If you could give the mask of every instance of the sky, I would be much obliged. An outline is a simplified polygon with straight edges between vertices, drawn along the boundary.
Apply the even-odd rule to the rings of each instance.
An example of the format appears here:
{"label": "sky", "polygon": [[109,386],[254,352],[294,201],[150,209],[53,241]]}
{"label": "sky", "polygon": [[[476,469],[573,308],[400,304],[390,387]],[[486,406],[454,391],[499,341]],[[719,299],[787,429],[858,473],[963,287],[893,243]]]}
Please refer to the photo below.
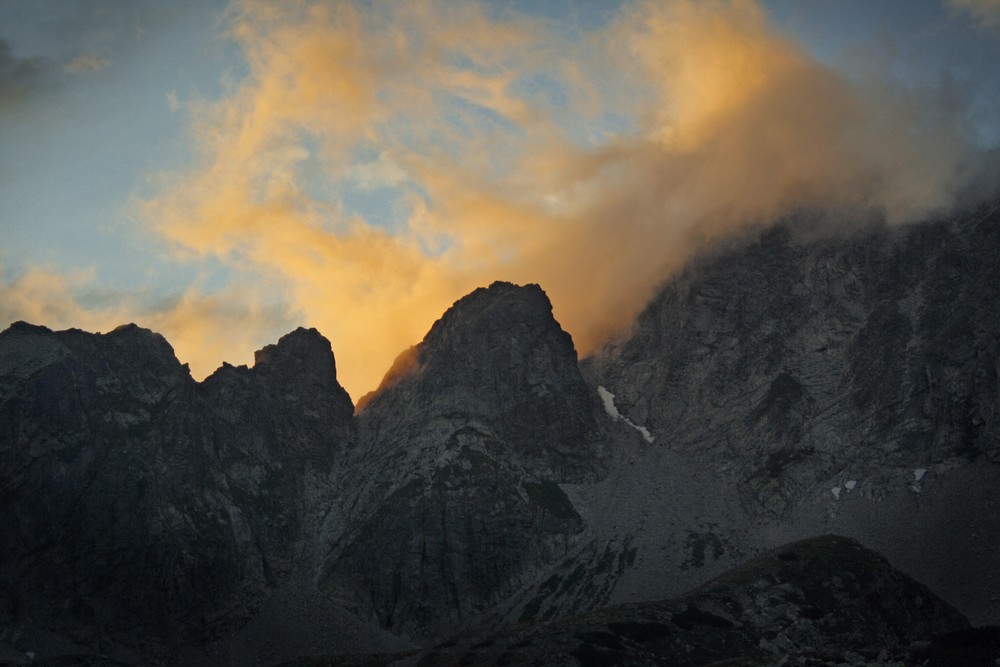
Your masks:
{"label": "sky", "polygon": [[355,399],[375,387],[398,353],[417,342],[452,302],[495,279],[542,285],[582,355],[624,330],[657,288],[708,242],[804,208],[820,208],[844,219],[873,213],[897,225],[944,212],[991,179],[1000,127],[1000,0],[561,0],[364,2],[148,0],[0,0],[0,328],[16,320],[102,332],[131,321],[162,333],[199,379],[223,363],[252,364],[253,352],[297,326],[316,326],[333,344],[340,381]]}

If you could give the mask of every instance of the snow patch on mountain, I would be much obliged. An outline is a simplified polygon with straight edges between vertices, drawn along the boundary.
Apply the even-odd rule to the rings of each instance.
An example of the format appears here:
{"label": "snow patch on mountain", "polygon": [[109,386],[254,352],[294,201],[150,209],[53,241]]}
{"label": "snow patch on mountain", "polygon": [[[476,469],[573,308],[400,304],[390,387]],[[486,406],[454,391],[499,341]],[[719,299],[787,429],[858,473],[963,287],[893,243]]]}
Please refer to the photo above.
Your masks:
{"label": "snow patch on mountain", "polygon": [[602,401],[605,411],[612,419],[617,420],[621,418],[621,415],[616,406],[614,401],[615,397],[603,386],[597,386],[597,392]]}
{"label": "snow patch on mountain", "polygon": [[615,396],[603,386],[597,386],[597,392],[603,404],[606,413],[614,420],[622,420],[629,426],[640,433],[647,443],[653,443],[655,439],[646,427],[638,425],[633,422],[619,411],[614,402]]}

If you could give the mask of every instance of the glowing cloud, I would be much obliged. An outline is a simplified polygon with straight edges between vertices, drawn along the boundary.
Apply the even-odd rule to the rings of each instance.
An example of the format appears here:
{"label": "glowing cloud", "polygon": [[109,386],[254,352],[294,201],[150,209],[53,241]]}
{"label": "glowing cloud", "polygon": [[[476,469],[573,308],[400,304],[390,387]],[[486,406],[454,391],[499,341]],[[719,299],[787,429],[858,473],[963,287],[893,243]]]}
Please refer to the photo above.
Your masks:
{"label": "glowing cloud", "polygon": [[[776,32],[754,2],[675,2],[630,5],[614,24],[574,45],[537,22],[489,16],[481,7],[424,2],[385,6],[242,3],[233,10],[232,34],[245,49],[250,72],[229,97],[194,110],[204,160],[190,173],[176,174],[156,198],[141,203],[145,217],[183,253],[210,255],[287,287],[294,309],[333,340],[343,380],[355,395],[373,386],[400,350],[415,342],[449,303],[474,286],[499,278],[539,282],[550,292],[558,316],[585,352],[630,321],[655,288],[705,240],[803,205],[879,208],[891,219],[905,220],[949,203],[965,151],[961,135],[945,121],[930,129],[915,99],[850,81],[816,62],[789,38]],[[599,125],[605,111],[628,115],[634,129],[624,134],[604,133],[600,143],[582,141],[570,107],[585,109],[584,123]],[[353,191],[384,191],[397,216],[390,226],[374,224],[348,205]]]}
{"label": "glowing cloud", "polygon": [[[789,37],[777,31],[750,0],[682,0],[630,3],[610,25],[572,39],[549,24],[464,3],[269,3],[246,0],[229,11],[229,33],[246,54],[247,72],[220,100],[186,103],[199,156],[190,170],[163,175],[155,195],[135,203],[140,217],[186,261],[219,260],[239,278],[219,293],[194,293],[144,320],[170,337],[185,360],[248,356],[275,327],[254,304],[276,289],[289,300],[281,319],[316,327],[332,340],[342,381],[355,397],[374,387],[397,355],[417,341],[449,304],[471,289],[498,279],[540,283],[550,295],[557,315],[584,353],[627,325],[661,282],[707,241],[802,206],[878,211],[899,222],[948,205],[962,180],[968,150],[958,117],[917,92],[901,92],[874,81],[851,80],[819,63]],[[23,277],[20,293],[29,294],[49,276]],[[79,325],[91,321],[70,302],[63,309]],[[245,316],[235,328],[227,300]],[[101,315],[133,320],[117,309]]]}
{"label": "glowing cloud", "polygon": [[262,301],[258,295],[233,287],[219,293],[205,294],[193,288],[178,296],[164,298],[145,292],[109,292],[98,287],[93,272],[62,273],[41,268],[34,268],[6,283],[0,295],[0,321],[8,322],[22,320],[56,329],[76,327],[91,331],[109,331],[124,323],[133,322],[164,335],[171,344],[180,360],[189,364],[194,375],[199,378],[209,375],[224,359],[233,363],[252,364],[254,350],[273,340],[294,327],[294,320],[279,306]]}

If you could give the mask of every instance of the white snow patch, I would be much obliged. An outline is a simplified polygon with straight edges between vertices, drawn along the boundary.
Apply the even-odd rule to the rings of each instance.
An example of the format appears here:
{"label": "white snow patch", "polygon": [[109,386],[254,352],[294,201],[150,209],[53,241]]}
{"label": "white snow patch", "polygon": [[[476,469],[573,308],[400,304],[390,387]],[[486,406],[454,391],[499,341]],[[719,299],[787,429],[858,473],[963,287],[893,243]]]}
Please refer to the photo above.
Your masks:
{"label": "white snow patch", "polygon": [[851,491],[855,489],[857,484],[857,480],[849,480],[844,483],[844,487],[847,491]]}
{"label": "white snow patch", "polygon": [[914,477],[915,482],[920,482],[928,470],[924,468],[918,468],[913,471]]}
{"label": "white snow patch", "polygon": [[842,489],[838,486],[831,488],[831,492],[833,495],[835,499],[839,500]]}
{"label": "white snow patch", "polygon": [[630,426],[640,433],[643,437],[647,443],[654,443],[654,438],[646,427],[637,425],[630,420],[626,418],[623,420]]}
{"label": "white snow patch", "polygon": [[614,395],[602,386],[597,386],[597,392],[601,399],[606,412],[611,418],[616,420],[622,417],[614,402]]}
{"label": "white snow patch", "polygon": [[602,402],[606,413],[614,420],[622,420],[629,426],[639,432],[647,443],[654,443],[654,438],[646,427],[637,425],[619,412],[614,402],[615,395],[602,386],[598,386],[597,391]]}

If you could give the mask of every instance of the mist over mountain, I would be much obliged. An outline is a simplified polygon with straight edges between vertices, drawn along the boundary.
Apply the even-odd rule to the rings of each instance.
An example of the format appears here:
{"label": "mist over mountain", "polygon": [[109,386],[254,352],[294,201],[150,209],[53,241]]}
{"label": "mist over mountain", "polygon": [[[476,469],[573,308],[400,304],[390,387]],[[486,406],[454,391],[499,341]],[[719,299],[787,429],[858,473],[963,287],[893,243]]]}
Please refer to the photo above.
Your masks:
{"label": "mist over mountain", "polygon": [[328,341],[314,329],[297,329],[256,353],[254,367],[226,365],[197,383],[162,336],[129,324],[102,335],[16,323],[0,335],[0,663],[25,664],[67,655],[90,656],[91,664],[271,665],[307,656],[384,653],[376,662],[500,664],[523,659],[553,664],[699,664],[732,658],[769,664],[814,651],[873,651],[871,664],[931,635],[1000,623],[1000,579],[995,554],[1000,528],[1000,204],[993,202],[906,227],[864,223],[828,228],[807,212],[716,245],[663,285],[626,333],[581,361],[541,286],[495,282],[460,299],[398,360],[378,391],[354,405],[337,380],[337,364]]}

